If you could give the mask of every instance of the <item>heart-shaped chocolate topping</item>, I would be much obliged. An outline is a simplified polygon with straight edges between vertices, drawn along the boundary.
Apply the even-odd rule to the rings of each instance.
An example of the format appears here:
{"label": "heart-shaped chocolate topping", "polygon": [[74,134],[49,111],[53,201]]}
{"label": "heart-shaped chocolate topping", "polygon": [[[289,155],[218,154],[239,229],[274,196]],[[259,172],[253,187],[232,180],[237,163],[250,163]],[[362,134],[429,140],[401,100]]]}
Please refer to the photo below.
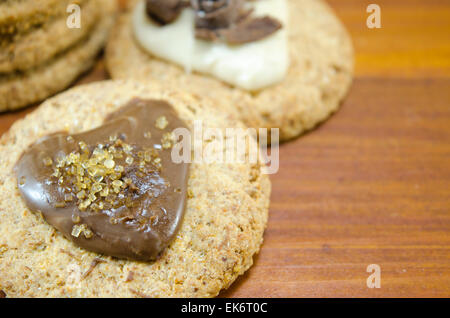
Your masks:
{"label": "heart-shaped chocolate topping", "polygon": [[15,169],[19,190],[29,209],[35,212],[41,212],[46,221],[78,245],[88,250],[116,257],[145,261],[154,260],[171,241],[178,231],[185,209],[189,163],[174,163],[171,157],[171,149],[176,141],[172,132],[175,128],[187,128],[182,120],[178,118],[172,107],[164,101],[135,99],[107,118],[102,126],[90,131],[74,135],[59,133],[42,138],[26,150],[17,163]]}

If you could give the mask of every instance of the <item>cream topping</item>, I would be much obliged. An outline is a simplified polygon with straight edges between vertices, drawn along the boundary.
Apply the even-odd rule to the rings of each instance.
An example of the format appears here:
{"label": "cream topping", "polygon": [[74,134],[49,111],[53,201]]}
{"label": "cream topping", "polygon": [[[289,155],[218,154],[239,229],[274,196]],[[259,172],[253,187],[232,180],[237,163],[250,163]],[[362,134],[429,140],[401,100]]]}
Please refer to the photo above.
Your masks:
{"label": "cream topping", "polygon": [[195,71],[213,76],[231,85],[250,91],[256,91],[280,82],[285,78],[289,65],[287,30],[288,20],[288,10],[286,0],[260,0],[246,4],[253,7],[255,16],[270,16],[275,18],[283,24],[283,28],[267,38],[254,42],[237,45],[232,45],[222,42],[209,42],[195,38],[195,15],[193,10],[189,8],[184,9],[179,17],[172,23],[162,26],[158,25],[145,13],[145,0],[138,3],[133,13],[132,25],[136,39],[143,48],[151,54],[157,57],[174,63],[181,66],[188,72]]}

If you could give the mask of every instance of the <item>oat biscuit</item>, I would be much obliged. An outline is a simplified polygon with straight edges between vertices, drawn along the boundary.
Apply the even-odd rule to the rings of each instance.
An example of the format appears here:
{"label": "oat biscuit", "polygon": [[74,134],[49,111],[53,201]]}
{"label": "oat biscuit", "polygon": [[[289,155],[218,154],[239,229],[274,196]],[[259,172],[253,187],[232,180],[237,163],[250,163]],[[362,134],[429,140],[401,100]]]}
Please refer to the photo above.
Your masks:
{"label": "oat biscuit", "polygon": [[114,30],[106,49],[107,66],[112,78],[135,78],[164,83],[169,86],[221,100],[227,101],[229,110],[234,112],[250,127],[280,128],[280,139],[285,140],[293,138],[306,131],[313,128],[336,110],[349,89],[352,80],[353,64],[353,50],[350,37],[345,29],[329,7],[323,0],[289,0],[290,23],[288,27],[291,63],[288,74],[282,82],[255,93],[250,93],[241,89],[232,87],[212,77],[195,73],[188,74],[180,67],[152,56],[139,47],[133,37],[129,13],[123,15]]}
{"label": "oat biscuit", "polygon": [[27,32],[45,23],[50,19],[61,16],[66,13],[67,8],[69,4],[76,4],[81,5],[89,0],[19,0],[7,0],[7,1],[0,3],[0,35],[5,36],[10,36],[14,34]]}
{"label": "oat biscuit", "polygon": [[114,1],[106,1],[109,5],[103,8],[103,16],[87,38],[68,50],[61,53],[46,63],[24,73],[15,73],[0,76],[0,111],[12,110],[20,108],[41,100],[67,87],[82,73],[91,67],[98,53],[103,46],[109,33],[109,31],[115,20],[115,14],[116,6]]}
{"label": "oat biscuit", "polygon": [[41,27],[24,34],[20,33],[16,34],[9,40],[4,43],[0,43],[0,73],[7,73],[17,71],[25,71],[47,61],[60,52],[67,49],[89,35],[101,15],[101,9],[111,0],[90,0],[81,7],[82,13],[81,20],[82,24],[81,28],[68,28],[66,24],[67,22],[67,14],[61,16],[45,24]]}
{"label": "oat biscuit", "polygon": [[33,296],[56,297],[212,297],[228,286],[252,265],[252,258],[259,250],[267,220],[270,190],[270,182],[267,175],[262,174],[264,167],[258,164],[191,164],[188,185],[188,197],[186,211],[178,234],[159,259],[153,262],[139,262],[113,258],[86,251],[73,244],[40,217],[30,212],[20,196],[13,168],[22,152],[43,135],[66,130],[71,134],[98,127],[108,115],[134,98],[166,100],[191,129],[195,120],[202,120],[206,127],[222,128],[229,127],[243,127],[239,121],[212,108],[209,100],[185,93],[162,90],[156,85],[146,85],[131,81],[107,81],[74,88],[46,101],[34,112],[15,124],[0,140],[0,238],[0,289],[9,297]]}

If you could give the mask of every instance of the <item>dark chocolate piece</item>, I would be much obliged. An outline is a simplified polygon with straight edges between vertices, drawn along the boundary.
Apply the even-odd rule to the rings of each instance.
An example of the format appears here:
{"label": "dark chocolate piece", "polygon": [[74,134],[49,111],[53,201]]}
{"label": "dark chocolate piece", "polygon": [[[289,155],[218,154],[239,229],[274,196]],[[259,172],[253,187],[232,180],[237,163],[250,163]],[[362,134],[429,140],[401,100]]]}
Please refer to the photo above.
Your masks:
{"label": "dark chocolate piece", "polygon": [[217,30],[213,30],[206,28],[196,28],[195,33],[196,38],[208,41],[214,42],[219,40],[220,36],[219,32]]}
{"label": "dark chocolate piece", "polygon": [[[282,28],[282,24],[277,20],[268,16],[262,17],[251,17],[253,10],[244,8],[245,0],[190,0],[190,6],[196,12],[195,21],[195,34],[198,39],[209,41],[217,41],[222,40],[230,44],[242,44],[257,41],[265,38]],[[146,9],[148,15],[153,19],[163,25],[173,22],[181,12],[181,10],[189,6],[186,1],[178,0],[147,0]]]}
{"label": "dark chocolate piece", "polygon": [[183,8],[184,8],[190,5],[187,1],[179,0],[146,0],[146,11],[149,16],[153,19],[159,23],[163,25],[173,22],[177,18],[181,12]]}
{"label": "dark chocolate piece", "polygon": [[225,38],[228,43],[233,44],[240,44],[252,42],[260,40],[265,38],[282,28],[282,26],[280,22],[268,16],[245,20],[244,22],[238,24],[231,28],[219,32]]}
{"label": "dark chocolate piece", "polygon": [[196,28],[202,29],[203,28],[214,30],[228,28],[235,23],[243,9],[243,0],[191,0],[191,4],[196,13]]}
{"label": "dark chocolate piece", "polygon": [[196,12],[196,37],[203,40],[210,41],[215,41],[222,40],[230,44],[242,44],[257,41],[265,38],[282,28],[281,23],[277,20],[268,16],[262,17],[251,17],[252,10],[246,10],[243,5],[245,1],[239,0],[191,0],[192,6]]}

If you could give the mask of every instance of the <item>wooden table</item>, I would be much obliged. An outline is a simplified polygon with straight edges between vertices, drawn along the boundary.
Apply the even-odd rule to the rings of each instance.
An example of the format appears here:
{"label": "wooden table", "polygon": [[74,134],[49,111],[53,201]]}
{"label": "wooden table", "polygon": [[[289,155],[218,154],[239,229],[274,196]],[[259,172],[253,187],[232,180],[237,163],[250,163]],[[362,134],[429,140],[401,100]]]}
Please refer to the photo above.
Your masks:
{"label": "wooden table", "polygon": [[[272,177],[273,191],[270,218],[261,252],[255,259],[255,265],[228,290],[221,294],[226,297],[450,297],[450,23],[450,3],[446,0],[378,0],[382,13],[382,29],[368,29],[366,25],[366,7],[372,1],[354,0],[329,0],[352,34],[356,52],[356,71],[354,85],[341,110],[332,118],[313,132],[281,147],[281,171]],[[381,269],[381,288],[368,289],[366,282],[369,275],[366,271],[368,264],[378,264]],[[13,122],[33,109],[0,115],[0,134],[4,133]],[[83,83],[107,78],[101,59],[95,69],[79,81]]]}

